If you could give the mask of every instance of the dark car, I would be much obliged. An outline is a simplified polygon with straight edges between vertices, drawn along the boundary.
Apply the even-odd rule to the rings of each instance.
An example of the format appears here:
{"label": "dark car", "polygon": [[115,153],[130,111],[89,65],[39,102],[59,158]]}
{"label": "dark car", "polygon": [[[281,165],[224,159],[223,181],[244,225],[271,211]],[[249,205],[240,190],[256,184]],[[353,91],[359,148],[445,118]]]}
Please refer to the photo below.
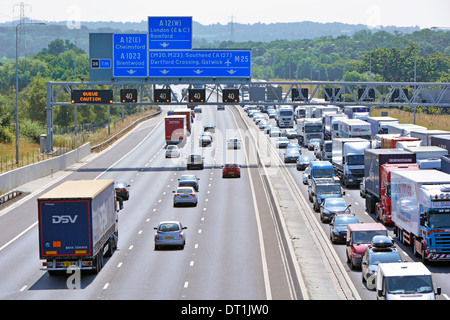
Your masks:
{"label": "dark car", "polygon": [[290,162],[294,162],[295,163],[298,159],[300,157],[300,153],[298,149],[294,148],[290,148],[289,150],[288,148],[284,154],[284,162],[286,163]]}
{"label": "dark car", "polygon": [[121,198],[123,201],[127,201],[129,198],[129,190],[130,184],[129,186],[126,182],[120,181],[115,181],[114,184],[116,195],[117,198]]}
{"label": "dark car", "polygon": [[314,160],[312,156],[313,155],[301,155],[298,159],[296,163],[296,166],[297,170],[303,170],[308,166],[310,162]]}
{"label": "dark car", "polygon": [[206,124],[205,126],[204,124],[203,131],[205,132],[209,132],[207,131],[214,133],[215,131],[215,125],[210,124]]}
{"label": "dark car", "polygon": [[330,239],[332,243],[341,242],[345,243],[346,239],[347,231],[347,225],[350,224],[359,223],[359,221],[357,217],[353,214],[335,214],[330,223]]}
{"label": "dark car", "polygon": [[204,158],[200,155],[196,154],[192,154],[188,156],[187,161],[187,169],[198,169],[202,170],[204,167]]}

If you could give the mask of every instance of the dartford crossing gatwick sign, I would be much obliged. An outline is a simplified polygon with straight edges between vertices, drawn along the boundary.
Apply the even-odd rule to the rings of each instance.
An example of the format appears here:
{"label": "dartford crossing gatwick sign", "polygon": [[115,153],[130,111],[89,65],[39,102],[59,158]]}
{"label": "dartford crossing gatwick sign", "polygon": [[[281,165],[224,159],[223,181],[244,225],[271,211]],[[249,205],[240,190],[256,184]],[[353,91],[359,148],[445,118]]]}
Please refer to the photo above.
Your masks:
{"label": "dartford crossing gatwick sign", "polygon": [[149,51],[149,77],[235,77],[246,78],[251,76],[251,50],[200,50],[178,51]]}

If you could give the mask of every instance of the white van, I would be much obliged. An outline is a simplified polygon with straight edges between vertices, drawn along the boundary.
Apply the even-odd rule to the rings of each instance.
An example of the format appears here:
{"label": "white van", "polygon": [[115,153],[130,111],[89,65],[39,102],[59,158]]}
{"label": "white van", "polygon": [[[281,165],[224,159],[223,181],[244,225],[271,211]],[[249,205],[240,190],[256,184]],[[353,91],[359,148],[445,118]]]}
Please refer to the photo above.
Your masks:
{"label": "white van", "polygon": [[433,288],[432,276],[430,271],[420,262],[403,262],[399,263],[380,263],[378,266],[378,270],[376,282],[377,295],[377,299],[394,300],[435,300],[437,295],[441,295],[441,288],[438,287],[435,292]]}

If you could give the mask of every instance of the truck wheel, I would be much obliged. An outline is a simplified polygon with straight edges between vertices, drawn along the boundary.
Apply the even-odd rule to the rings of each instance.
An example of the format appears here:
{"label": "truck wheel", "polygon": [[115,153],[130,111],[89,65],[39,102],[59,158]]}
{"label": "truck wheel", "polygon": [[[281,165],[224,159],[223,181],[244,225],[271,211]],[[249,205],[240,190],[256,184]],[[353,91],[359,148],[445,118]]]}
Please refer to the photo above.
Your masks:
{"label": "truck wheel", "polygon": [[104,251],[100,250],[97,255],[96,258],[96,262],[95,271],[94,269],[95,274],[98,274],[102,268],[103,266],[103,252]]}

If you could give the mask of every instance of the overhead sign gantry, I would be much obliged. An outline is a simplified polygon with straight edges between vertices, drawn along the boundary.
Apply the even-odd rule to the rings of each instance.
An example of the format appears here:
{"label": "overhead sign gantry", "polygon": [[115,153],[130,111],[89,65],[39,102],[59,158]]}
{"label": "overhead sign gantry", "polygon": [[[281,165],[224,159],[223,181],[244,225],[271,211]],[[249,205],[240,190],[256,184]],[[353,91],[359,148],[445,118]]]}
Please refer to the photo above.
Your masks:
{"label": "overhead sign gantry", "polygon": [[160,82],[164,78],[168,84],[175,80],[180,81],[209,81],[219,79],[234,82],[251,81],[251,50],[200,50],[192,49],[192,17],[148,17],[148,33],[124,34],[102,33],[91,33],[89,42],[90,66],[90,82],[105,81],[124,81]]}

